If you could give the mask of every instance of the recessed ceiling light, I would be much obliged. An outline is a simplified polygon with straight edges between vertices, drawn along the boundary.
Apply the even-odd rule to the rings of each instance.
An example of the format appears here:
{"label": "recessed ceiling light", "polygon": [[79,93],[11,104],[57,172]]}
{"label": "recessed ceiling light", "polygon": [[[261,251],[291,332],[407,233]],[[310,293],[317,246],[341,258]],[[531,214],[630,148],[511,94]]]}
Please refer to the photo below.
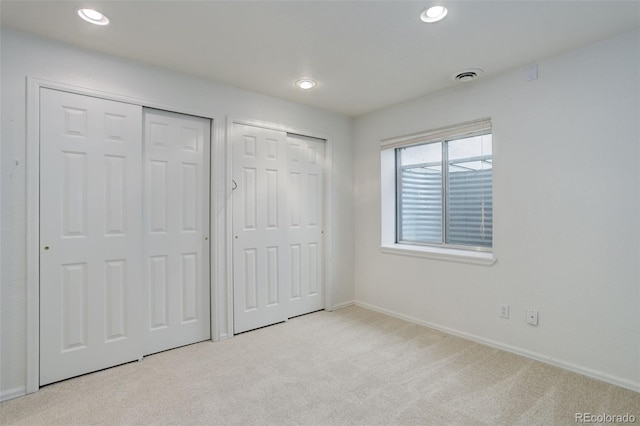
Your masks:
{"label": "recessed ceiling light", "polygon": [[106,16],[99,12],[95,10],[87,8],[81,8],[77,10],[78,15],[84,20],[90,23],[97,25],[105,25],[109,24],[109,20]]}
{"label": "recessed ceiling light", "polygon": [[479,77],[483,74],[483,70],[478,68],[469,68],[456,73],[452,76],[452,80],[465,83],[474,80]]}
{"label": "recessed ceiling light", "polygon": [[317,82],[313,80],[309,79],[301,79],[296,81],[296,86],[304,90],[307,90],[312,88],[316,86]]}
{"label": "recessed ceiling light", "polygon": [[437,22],[443,19],[447,15],[448,11],[446,7],[442,6],[432,6],[421,13],[420,18],[423,22],[432,23]]}

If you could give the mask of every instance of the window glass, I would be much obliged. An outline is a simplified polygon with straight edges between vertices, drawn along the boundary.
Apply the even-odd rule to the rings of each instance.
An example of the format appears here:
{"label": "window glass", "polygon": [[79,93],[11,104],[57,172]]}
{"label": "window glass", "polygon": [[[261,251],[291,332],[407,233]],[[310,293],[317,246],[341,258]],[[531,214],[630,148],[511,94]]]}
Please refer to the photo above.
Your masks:
{"label": "window glass", "polygon": [[492,200],[492,159],[491,134],[456,140],[447,143],[448,169],[446,193],[447,200],[446,205],[446,243],[453,245],[464,245],[480,247],[492,247],[492,221],[493,217]]}
{"label": "window glass", "polygon": [[492,134],[481,135],[396,149],[397,175],[397,191],[396,195],[397,211],[397,241],[405,243],[428,244],[451,246],[468,246],[480,248],[492,248],[493,207],[492,202]]}
{"label": "window glass", "polygon": [[398,195],[399,215],[398,238],[403,241],[412,242],[424,242],[437,243],[442,241],[442,142],[422,145],[399,149],[400,160],[399,187]]}

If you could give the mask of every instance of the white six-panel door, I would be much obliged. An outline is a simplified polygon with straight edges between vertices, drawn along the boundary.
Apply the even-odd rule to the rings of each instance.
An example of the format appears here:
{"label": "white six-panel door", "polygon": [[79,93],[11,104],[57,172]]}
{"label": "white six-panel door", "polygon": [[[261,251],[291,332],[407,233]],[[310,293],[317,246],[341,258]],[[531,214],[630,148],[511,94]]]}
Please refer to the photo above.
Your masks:
{"label": "white six-panel door", "polygon": [[41,89],[41,113],[40,168],[40,242],[40,385],[137,359],[140,355],[140,342],[142,338],[142,277],[140,194],[142,150],[141,141],[141,107],[46,89]]}
{"label": "white six-panel door", "polygon": [[288,165],[289,185],[287,197],[290,212],[288,241],[289,245],[290,273],[291,273],[288,308],[289,318],[324,308],[323,263],[323,237],[324,175],[323,171],[325,142],[318,139],[295,135],[287,135],[288,153],[287,159]]}
{"label": "white six-panel door", "polygon": [[233,227],[234,329],[236,333],[283,321],[288,318],[286,299],[289,275],[286,248],[286,217],[284,181],[286,177],[286,134],[277,131],[235,124],[233,130],[233,177],[235,189],[233,193]]}
{"label": "white six-panel door", "polygon": [[233,174],[234,185],[233,198],[233,264],[234,296],[234,333],[241,332],[283,321],[291,317],[323,308],[322,262],[323,184],[324,142],[310,138],[289,136],[284,132],[235,123],[232,128]]}
{"label": "white six-panel door", "polygon": [[209,143],[210,123],[207,119],[145,108],[144,113],[144,232],[144,265],[145,297],[148,314],[145,323],[146,336],[145,355],[210,338],[209,255]]}
{"label": "white six-panel door", "polygon": [[147,109],[123,103],[43,88],[40,95],[40,386],[50,383],[138,359],[144,355],[210,338],[209,255],[209,180],[210,120]]}

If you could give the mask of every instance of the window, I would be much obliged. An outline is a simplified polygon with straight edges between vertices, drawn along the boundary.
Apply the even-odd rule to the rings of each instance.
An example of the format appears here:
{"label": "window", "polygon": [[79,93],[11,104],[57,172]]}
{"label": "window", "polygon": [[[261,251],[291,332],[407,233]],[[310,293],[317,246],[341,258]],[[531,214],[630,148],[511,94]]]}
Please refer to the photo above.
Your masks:
{"label": "window", "polygon": [[382,171],[382,242],[383,248],[398,248],[422,251],[434,250],[438,253],[461,253],[467,256],[471,252],[491,254],[493,243],[493,196],[492,192],[493,170],[492,133],[489,118],[413,135],[383,141],[381,161]]}
{"label": "window", "polygon": [[490,248],[492,244],[492,169],[491,133],[449,141],[433,142],[420,145],[396,149],[397,169],[397,238],[398,242],[454,245]]}

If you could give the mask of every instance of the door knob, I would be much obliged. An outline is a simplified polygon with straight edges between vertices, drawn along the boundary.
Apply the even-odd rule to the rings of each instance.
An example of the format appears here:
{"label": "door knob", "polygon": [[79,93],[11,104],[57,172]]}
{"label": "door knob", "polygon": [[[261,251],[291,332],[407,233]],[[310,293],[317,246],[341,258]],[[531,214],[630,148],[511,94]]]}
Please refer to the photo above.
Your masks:
{"label": "door knob", "polygon": [[50,246],[44,246],[44,250],[48,251],[50,248]]}

